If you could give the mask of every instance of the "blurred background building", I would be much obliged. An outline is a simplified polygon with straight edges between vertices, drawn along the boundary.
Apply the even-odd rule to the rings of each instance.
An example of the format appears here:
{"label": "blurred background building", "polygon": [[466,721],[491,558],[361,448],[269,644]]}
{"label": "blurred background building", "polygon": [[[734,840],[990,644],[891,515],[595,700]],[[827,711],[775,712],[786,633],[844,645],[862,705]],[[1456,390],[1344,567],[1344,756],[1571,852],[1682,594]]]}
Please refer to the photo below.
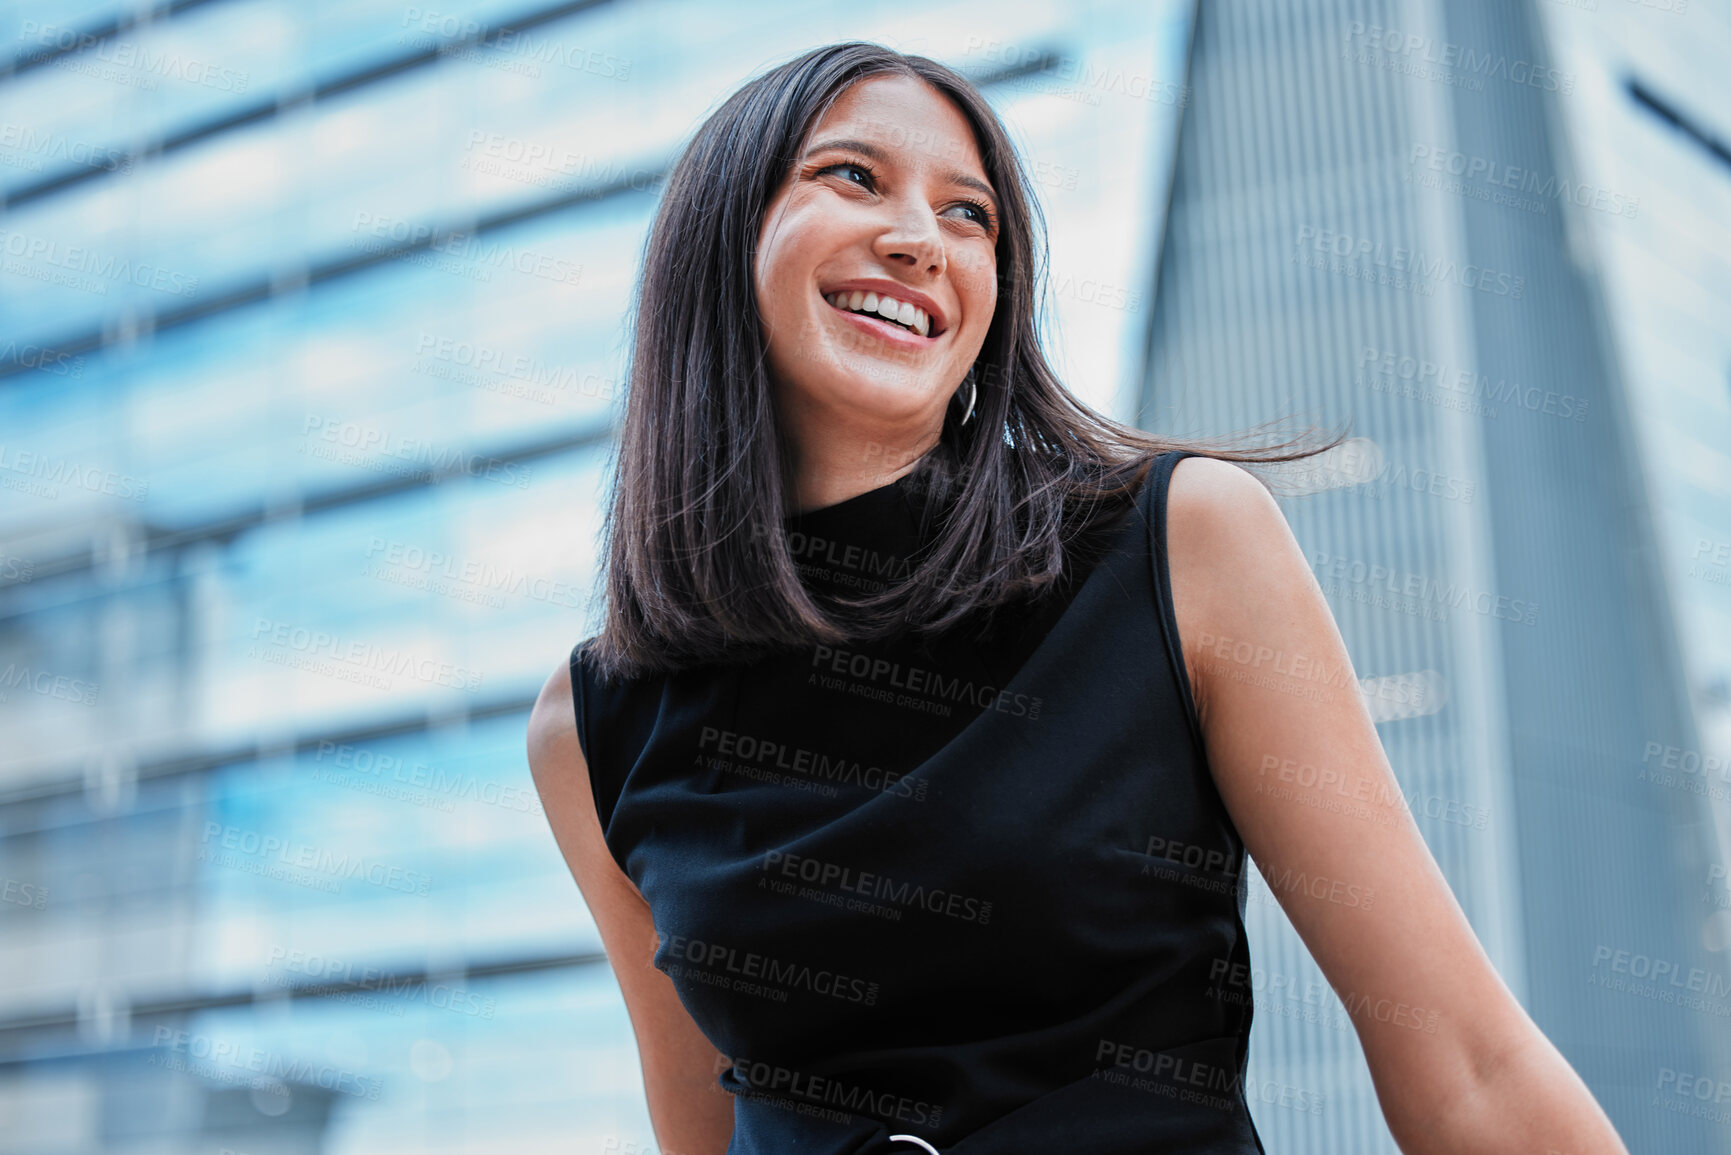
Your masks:
{"label": "blurred background building", "polygon": [[[1204,3],[1198,9],[1184,120],[1150,329],[1141,414],[1148,427],[1175,435],[1224,432],[1291,411],[1357,435],[1328,458],[1282,476],[1288,514],[1364,678],[1427,686],[1422,701],[1372,710],[1412,811],[1499,971],[1595,1092],[1634,1152],[1731,1150],[1731,1114],[1696,1093],[1731,1086],[1731,940],[1722,889],[1727,842],[1727,681],[1731,660],[1724,543],[1731,528],[1731,186],[1727,7],[1597,0],[1565,5],[1463,0],[1374,5],[1326,0]],[[1344,1011],[1277,907],[1253,906],[1259,1028],[1251,1072],[1272,1085],[1307,1085],[1329,1105],[1317,1116],[1263,1112],[1271,1151],[1392,1150],[1359,1048]]]}
{"label": "blurred background building", "polygon": [[[751,74],[816,44],[861,37],[947,61],[979,80],[1018,138],[1046,213],[1051,253],[1046,329],[1065,380],[1095,408],[1170,434],[1220,434],[1290,414],[1358,436],[1328,461],[1274,478],[1363,676],[1423,690],[1379,711],[1379,730],[1422,828],[1500,970],[1641,1152],[1731,1151],[1731,1113],[1694,1089],[1731,1079],[1731,887],[1731,325],[1731,12],[1724,0],[941,4],[906,14],[841,4],[474,0],[418,6],[331,0],[61,0],[0,6],[0,1036],[0,1146],[19,1153],[653,1151],[629,1023],[594,930],[539,813],[523,754],[523,725],[541,681],[594,626],[591,591],[632,278],[666,165],[704,114]],[[1250,1098],[1272,1152],[1392,1152],[1349,1025],[1266,894],[1250,905],[1258,1006]]]}

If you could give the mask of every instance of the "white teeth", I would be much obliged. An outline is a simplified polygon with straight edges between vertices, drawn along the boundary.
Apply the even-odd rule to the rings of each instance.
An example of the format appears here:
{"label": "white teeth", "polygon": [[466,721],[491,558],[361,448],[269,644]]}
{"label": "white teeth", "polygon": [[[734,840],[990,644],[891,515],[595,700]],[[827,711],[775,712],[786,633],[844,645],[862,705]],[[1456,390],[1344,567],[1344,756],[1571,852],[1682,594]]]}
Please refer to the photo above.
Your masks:
{"label": "white teeth", "polygon": [[913,304],[871,292],[855,290],[838,292],[825,297],[826,302],[839,309],[877,315],[906,327],[921,336],[928,336],[931,328],[930,318],[925,312]]}

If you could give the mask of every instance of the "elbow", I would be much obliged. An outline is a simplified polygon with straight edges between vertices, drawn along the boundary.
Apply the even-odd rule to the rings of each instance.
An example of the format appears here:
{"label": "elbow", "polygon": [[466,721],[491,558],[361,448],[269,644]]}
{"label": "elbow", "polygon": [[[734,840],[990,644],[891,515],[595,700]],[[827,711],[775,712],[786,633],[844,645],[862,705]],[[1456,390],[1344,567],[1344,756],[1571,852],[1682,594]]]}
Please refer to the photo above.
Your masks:
{"label": "elbow", "polygon": [[1570,1155],[1629,1155],[1609,1119],[1577,1073],[1522,1012],[1522,1028],[1495,1044],[1464,1047],[1444,1071],[1433,1071],[1433,1094],[1426,1096],[1422,1087],[1377,1087],[1393,1135],[1405,1155],[1475,1152],[1489,1155],[1555,1152]]}

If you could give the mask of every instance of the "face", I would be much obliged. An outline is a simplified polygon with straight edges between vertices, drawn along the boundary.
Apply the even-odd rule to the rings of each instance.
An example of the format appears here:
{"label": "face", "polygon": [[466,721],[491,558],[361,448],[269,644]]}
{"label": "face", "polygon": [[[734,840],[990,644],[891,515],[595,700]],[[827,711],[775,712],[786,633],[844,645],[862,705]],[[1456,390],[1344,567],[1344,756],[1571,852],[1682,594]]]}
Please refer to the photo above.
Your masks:
{"label": "face", "polygon": [[935,443],[947,406],[983,345],[996,305],[997,196],[987,179],[968,120],[949,100],[924,82],[900,75],[861,80],[843,93],[813,129],[802,153],[766,213],[754,270],[780,412],[797,443],[818,430],[845,428],[888,444]]}

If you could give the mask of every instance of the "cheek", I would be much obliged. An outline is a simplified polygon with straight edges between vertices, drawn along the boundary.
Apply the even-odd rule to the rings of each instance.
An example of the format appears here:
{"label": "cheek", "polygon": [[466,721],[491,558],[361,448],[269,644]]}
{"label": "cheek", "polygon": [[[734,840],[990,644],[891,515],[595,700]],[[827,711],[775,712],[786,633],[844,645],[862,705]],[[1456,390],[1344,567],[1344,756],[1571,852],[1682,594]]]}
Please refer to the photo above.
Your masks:
{"label": "cheek", "polygon": [[969,255],[952,274],[956,278],[958,290],[971,314],[985,313],[989,317],[995,306],[997,295],[997,278],[995,261],[990,253]]}
{"label": "cheek", "polygon": [[809,304],[806,298],[814,278],[811,238],[795,221],[785,223],[767,238],[756,257],[755,278],[760,309],[765,316],[790,316],[804,312]]}
{"label": "cheek", "polygon": [[799,221],[784,201],[776,201],[766,212],[753,260],[754,283],[761,309],[767,314],[780,295],[779,290],[788,283],[792,260],[798,253]]}
{"label": "cheek", "polygon": [[771,237],[758,250],[754,257],[754,285],[758,300],[760,311],[767,315],[772,311],[777,298],[776,287],[780,282],[781,249],[777,238]]}

